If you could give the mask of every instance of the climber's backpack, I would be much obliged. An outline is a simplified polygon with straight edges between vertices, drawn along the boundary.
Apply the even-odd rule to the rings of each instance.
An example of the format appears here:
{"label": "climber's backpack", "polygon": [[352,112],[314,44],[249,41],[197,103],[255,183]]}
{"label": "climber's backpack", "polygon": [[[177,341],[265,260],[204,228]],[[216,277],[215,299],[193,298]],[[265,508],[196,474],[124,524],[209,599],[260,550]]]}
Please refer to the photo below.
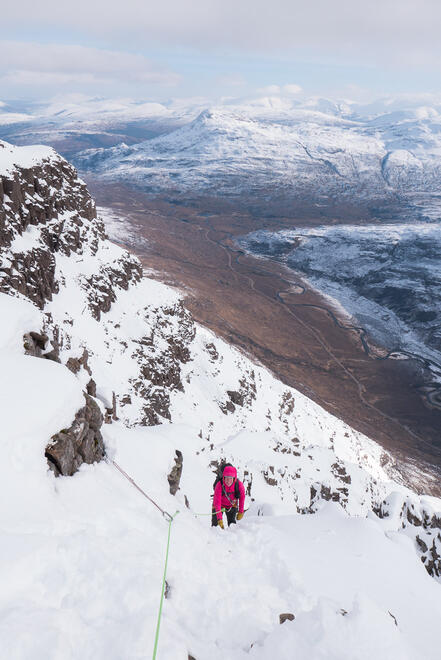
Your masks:
{"label": "climber's backpack", "polygon": [[[224,470],[227,466],[234,467],[231,463],[227,463],[221,462],[218,468],[216,478],[213,484],[213,489],[215,489],[217,483],[222,481],[222,475]],[[240,496],[239,483],[236,477],[235,484],[235,490],[234,492],[236,500],[239,500]],[[229,499],[227,494],[225,491],[223,483],[222,486],[222,490],[225,496]]]}

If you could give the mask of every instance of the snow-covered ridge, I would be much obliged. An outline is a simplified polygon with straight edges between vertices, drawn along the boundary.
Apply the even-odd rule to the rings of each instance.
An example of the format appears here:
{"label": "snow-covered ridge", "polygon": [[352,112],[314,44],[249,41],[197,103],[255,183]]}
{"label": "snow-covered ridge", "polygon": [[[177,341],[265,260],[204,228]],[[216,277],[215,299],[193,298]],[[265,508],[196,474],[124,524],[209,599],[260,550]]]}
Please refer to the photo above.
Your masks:
{"label": "snow-covered ridge", "polygon": [[[171,558],[171,594],[161,635],[161,657],[206,659],[291,658],[293,647],[309,657],[402,659],[423,657],[436,660],[439,646],[436,636],[441,607],[440,585],[425,572],[439,578],[441,546],[441,501],[419,496],[395,481],[393,459],[373,441],[356,432],[193,321],[177,291],[142,275],[139,261],[108,241],[87,190],[67,161],[45,157],[31,166],[9,169],[0,176],[0,315],[0,359],[3,375],[0,392],[1,445],[0,479],[9,496],[0,503],[0,532],[7,571],[2,576],[0,639],[8,658],[55,658],[62,647],[63,659],[148,657],[156,616],[165,527],[162,518],[105,463],[83,464],[74,477],[55,479],[44,456],[51,438],[81,434],[74,418],[85,405],[84,392],[92,401],[87,424],[98,408],[107,423],[100,426],[107,452],[168,510],[179,509]],[[222,457],[235,463],[247,489],[247,514],[236,530],[210,530],[206,518],[195,519],[193,512],[209,513],[214,469]],[[167,479],[179,449],[184,463],[176,497],[171,495]],[[278,626],[278,613],[295,611],[295,621]],[[380,633],[372,640],[372,621]]]}
{"label": "snow-covered ridge", "polygon": [[44,146],[39,146],[17,147],[0,140],[0,175],[12,174],[16,168],[30,168],[39,164],[43,161],[58,160],[58,156],[52,148]]}

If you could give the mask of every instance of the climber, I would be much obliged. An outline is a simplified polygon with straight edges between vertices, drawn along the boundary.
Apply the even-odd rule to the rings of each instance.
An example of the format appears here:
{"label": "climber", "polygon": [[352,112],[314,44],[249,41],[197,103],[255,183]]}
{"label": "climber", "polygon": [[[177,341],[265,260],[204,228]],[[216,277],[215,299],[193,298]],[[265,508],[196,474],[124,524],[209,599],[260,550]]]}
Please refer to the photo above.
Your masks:
{"label": "climber", "polygon": [[226,511],[228,525],[235,524],[236,520],[241,520],[244,513],[245,491],[243,483],[237,479],[237,470],[230,464],[226,464],[214,484],[212,526],[219,526],[224,530],[222,508]]}

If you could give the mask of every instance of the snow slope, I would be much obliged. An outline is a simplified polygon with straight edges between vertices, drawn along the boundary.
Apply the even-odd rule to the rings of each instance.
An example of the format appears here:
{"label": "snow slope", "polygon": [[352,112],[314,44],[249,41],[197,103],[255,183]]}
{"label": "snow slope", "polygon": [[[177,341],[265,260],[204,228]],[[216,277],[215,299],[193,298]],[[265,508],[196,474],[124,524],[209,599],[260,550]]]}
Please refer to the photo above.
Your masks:
{"label": "snow slope", "polygon": [[25,147],[18,149],[4,141],[0,140],[0,173],[3,175],[13,173],[16,167],[25,168],[29,168],[39,163],[43,160],[48,160],[53,159],[56,155],[53,149],[44,146],[36,145]]}
{"label": "snow slope", "polygon": [[[395,660],[439,657],[437,626],[441,612],[440,585],[430,578],[416,557],[412,541],[391,530],[376,517],[351,517],[336,503],[327,503],[313,516],[269,512],[264,484],[254,489],[264,515],[250,509],[241,524],[224,532],[209,527],[209,517],[196,517],[185,506],[183,495],[171,496],[165,476],[171,465],[177,436],[185,457],[194,451],[194,426],[177,424],[127,430],[120,424],[111,424],[105,434],[109,453],[156,499],[171,512],[181,510],[173,525],[168,579],[169,595],[165,603],[158,657],[186,659],[188,654],[200,659],[247,658],[330,658]],[[9,518],[2,512],[2,593],[0,597],[2,657],[16,659],[31,658],[114,659],[151,657],[168,525],[157,511],[107,463],[83,467],[74,477],[55,479],[46,470],[40,455],[31,494],[33,503],[18,494],[9,501]],[[183,489],[190,503],[200,504],[198,512],[209,512],[208,470],[203,461],[194,455]],[[2,453],[11,455],[17,466],[29,476],[29,466],[23,466],[23,451],[3,442]],[[54,426],[56,414],[67,410],[64,402],[54,399],[46,422]],[[281,612],[294,612],[295,620],[279,625],[278,618]],[[11,469],[2,462],[2,482],[10,486]],[[259,445],[253,455],[260,460]]]}
{"label": "snow slope", "polygon": [[[16,186],[22,186],[19,206],[5,193],[0,209],[6,222],[1,234],[2,281],[0,351],[3,378],[0,387],[0,479],[7,497],[2,498],[0,517],[1,552],[0,657],[16,660],[116,660],[151,657],[159,600],[168,524],[161,515],[110,463],[83,464],[75,476],[54,478],[43,454],[53,434],[68,427],[84,402],[83,391],[95,381],[95,399],[109,421],[102,428],[108,458],[116,460],[167,512],[180,511],[174,522],[158,658],[207,660],[225,658],[313,658],[412,660],[439,658],[438,624],[441,613],[440,562],[441,500],[414,495],[399,479],[392,459],[372,440],[359,434],[296,391],[277,381],[269,372],[197,324],[183,307],[180,293],[156,281],[139,276],[139,265],[127,252],[108,242],[80,183],[61,159],[52,164],[64,181],[40,179],[38,193],[24,179],[20,148],[14,154]],[[235,463],[248,491],[245,517],[235,528],[210,529],[211,492],[216,466],[222,457]],[[53,259],[53,286],[36,294],[32,269],[49,249]],[[176,496],[171,495],[168,478],[176,461],[176,450],[183,454],[183,468]],[[31,356],[22,336],[37,333],[45,347]],[[32,173],[55,178],[53,171],[40,163]],[[1,169],[2,188],[9,190],[10,169]],[[54,197],[60,211],[41,214],[39,206],[48,209]],[[296,618],[279,625],[279,613],[292,612]],[[21,264],[23,278],[17,278],[10,264]],[[61,208],[77,202],[77,212]]]}

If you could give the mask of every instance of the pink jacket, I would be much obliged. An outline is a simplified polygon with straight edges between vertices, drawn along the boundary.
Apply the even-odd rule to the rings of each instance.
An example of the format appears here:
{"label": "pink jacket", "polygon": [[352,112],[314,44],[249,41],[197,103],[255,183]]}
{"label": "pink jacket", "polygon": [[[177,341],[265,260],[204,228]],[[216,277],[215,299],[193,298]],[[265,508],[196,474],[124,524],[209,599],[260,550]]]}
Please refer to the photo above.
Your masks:
{"label": "pink jacket", "polygon": [[222,508],[229,508],[233,506],[237,506],[237,501],[235,497],[235,483],[238,482],[239,488],[239,512],[244,513],[245,491],[243,483],[237,479],[237,472],[235,467],[228,466],[224,469],[223,476],[233,476],[234,478],[233,483],[228,488],[223,479],[217,483],[214,490],[213,507],[218,520],[222,519]]}

